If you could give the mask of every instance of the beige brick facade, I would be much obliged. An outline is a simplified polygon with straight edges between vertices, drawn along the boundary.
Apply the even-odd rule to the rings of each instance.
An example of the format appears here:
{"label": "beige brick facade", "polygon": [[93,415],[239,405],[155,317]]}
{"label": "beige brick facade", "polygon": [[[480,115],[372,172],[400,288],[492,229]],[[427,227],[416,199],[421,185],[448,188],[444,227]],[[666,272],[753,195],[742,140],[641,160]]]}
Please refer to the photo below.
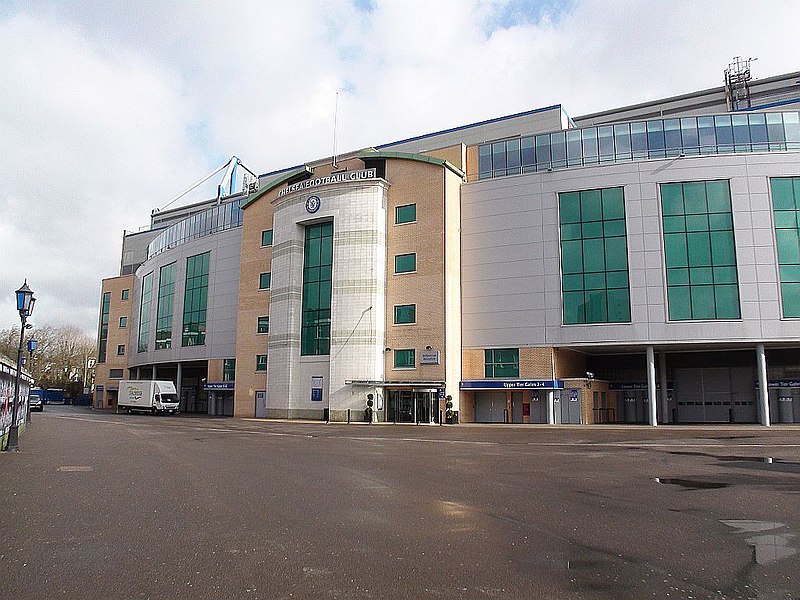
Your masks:
{"label": "beige brick facade", "polygon": [[[104,362],[100,362],[100,356],[95,369],[95,384],[94,405],[98,408],[110,408],[116,405],[117,393],[120,380],[128,377],[128,365],[129,355],[136,351],[136,337],[131,329],[131,312],[133,287],[135,278],[133,274],[117,277],[104,279],[102,283],[101,302],[105,293],[109,293],[109,299],[108,334],[106,348],[106,358]],[[111,377],[112,369],[121,374],[121,377]],[[119,346],[124,346],[124,354],[118,354]],[[123,291],[127,290],[127,299],[122,300]],[[98,328],[98,339],[101,334]],[[121,326],[121,318],[125,325]]]}

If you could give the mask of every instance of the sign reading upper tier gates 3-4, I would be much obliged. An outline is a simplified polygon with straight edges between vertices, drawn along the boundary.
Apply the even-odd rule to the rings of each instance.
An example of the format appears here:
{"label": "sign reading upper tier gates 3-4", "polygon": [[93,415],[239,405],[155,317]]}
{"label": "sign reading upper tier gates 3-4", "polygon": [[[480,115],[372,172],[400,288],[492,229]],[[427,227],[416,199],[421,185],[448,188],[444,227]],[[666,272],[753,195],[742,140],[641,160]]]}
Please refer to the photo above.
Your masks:
{"label": "sign reading upper tier gates 3-4", "polygon": [[541,380],[520,379],[516,380],[499,380],[495,381],[487,380],[460,381],[460,389],[467,390],[508,389],[563,389],[563,381],[549,379]]}
{"label": "sign reading upper tier gates 3-4", "polygon": [[296,191],[331,184],[353,182],[364,180],[377,179],[377,172],[375,168],[368,169],[355,171],[345,171],[328,175],[322,177],[312,178],[289,185],[283,190],[279,191],[278,198],[279,198]]}

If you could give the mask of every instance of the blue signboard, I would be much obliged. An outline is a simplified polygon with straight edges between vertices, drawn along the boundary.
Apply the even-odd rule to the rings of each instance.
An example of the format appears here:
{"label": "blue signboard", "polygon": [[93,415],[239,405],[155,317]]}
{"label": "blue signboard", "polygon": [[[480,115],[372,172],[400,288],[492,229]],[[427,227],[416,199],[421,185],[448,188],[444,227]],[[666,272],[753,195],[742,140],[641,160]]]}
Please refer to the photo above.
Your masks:
{"label": "blue signboard", "polygon": [[469,380],[460,382],[460,389],[465,390],[486,390],[509,389],[563,389],[563,381],[555,379],[536,380],[532,379],[519,379],[517,380]]}
{"label": "blue signboard", "polygon": [[224,381],[222,382],[207,382],[204,386],[205,390],[235,390],[235,382],[231,381]]}
{"label": "blue signboard", "polygon": [[322,388],[312,388],[311,393],[311,400],[314,401],[322,401],[322,392],[323,392]]}

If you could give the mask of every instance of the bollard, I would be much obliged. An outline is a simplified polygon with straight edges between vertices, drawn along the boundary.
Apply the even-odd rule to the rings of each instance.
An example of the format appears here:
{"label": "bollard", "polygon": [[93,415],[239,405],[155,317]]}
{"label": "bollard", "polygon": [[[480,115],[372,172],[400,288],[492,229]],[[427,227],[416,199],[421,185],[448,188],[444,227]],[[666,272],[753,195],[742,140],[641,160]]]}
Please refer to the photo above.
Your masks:
{"label": "bollard", "polygon": [[347,409],[347,424],[350,424],[351,420],[351,409]]}
{"label": "bollard", "polygon": [[441,409],[439,412],[439,425],[441,426],[443,425],[443,421],[442,419],[443,413]]}

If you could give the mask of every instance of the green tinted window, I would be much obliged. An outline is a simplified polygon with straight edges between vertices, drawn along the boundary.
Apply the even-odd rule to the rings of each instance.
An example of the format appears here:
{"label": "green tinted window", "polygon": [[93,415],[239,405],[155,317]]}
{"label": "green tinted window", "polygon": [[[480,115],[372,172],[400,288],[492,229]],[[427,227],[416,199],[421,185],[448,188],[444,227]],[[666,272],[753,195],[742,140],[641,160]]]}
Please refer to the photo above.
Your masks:
{"label": "green tinted window", "polygon": [[265,273],[261,273],[259,277],[259,289],[269,289],[271,282],[271,273],[267,272]]}
{"label": "green tinted window", "polygon": [[171,348],[173,316],[174,293],[176,269],[176,262],[161,268],[160,273],[158,295],[155,350]]}
{"label": "green tinted window", "polygon": [[332,290],[333,224],[329,222],[305,227],[302,309],[301,344],[301,355],[328,355],[330,351],[330,335]]}
{"label": "green tinted window", "polygon": [[413,368],[416,366],[415,359],[415,350],[413,349],[394,350],[394,368]]}
{"label": "green tinted window", "polygon": [[257,322],[257,333],[261,334],[262,333],[269,333],[269,316],[259,316]]}
{"label": "green tinted window", "polygon": [[102,297],[99,340],[98,355],[98,363],[105,363],[107,356],[108,328],[110,308],[110,302],[111,292],[104,292]]}
{"label": "green tinted window", "polygon": [[563,307],[564,324],[624,322],[630,321],[630,308],[624,196],[622,187],[559,194]]}
{"label": "green tinted window", "polygon": [[223,381],[235,381],[235,369],[236,359],[223,359]]}
{"label": "green tinted window", "polygon": [[144,276],[142,280],[142,291],[140,307],[139,333],[138,338],[138,352],[146,352],[148,349],[148,343],[150,323],[150,315],[152,299],[153,273],[151,272]]}
{"label": "green tinted window", "polygon": [[740,314],[735,248],[729,185],[727,180],[661,184],[662,221],[663,225],[669,320],[739,319]]}
{"label": "green tinted window", "polygon": [[783,316],[789,318],[800,318],[800,176],[792,178],[774,178],[770,180],[777,248]]}
{"label": "green tinted window", "polygon": [[129,289],[123,289],[121,292],[121,300],[124,301],[125,301],[129,299]]}
{"label": "green tinted window", "polygon": [[410,324],[416,322],[416,304],[409,304],[407,305],[398,305],[394,307],[394,324]]}
{"label": "green tinted window", "polygon": [[261,237],[261,246],[271,246],[273,242],[273,230],[263,230]]}
{"label": "green tinted window", "polygon": [[509,349],[489,349],[485,350],[485,378],[512,377],[519,377],[519,351],[517,348]]}
{"label": "green tinted window", "polygon": [[416,221],[416,204],[405,205],[396,207],[395,212],[395,220],[396,224],[400,224],[414,222]]}
{"label": "green tinted window", "polygon": [[263,355],[256,355],[256,371],[267,371],[267,355],[265,354]]}
{"label": "green tinted window", "polygon": [[416,271],[416,253],[408,253],[410,254],[396,255],[395,258],[395,273],[403,273]]}
{"label": "green tinted window", "polygon": [[205,345],[206,319],[210,252],[187,258],[184,300],[182,342],[182,346],[188,346]]}

